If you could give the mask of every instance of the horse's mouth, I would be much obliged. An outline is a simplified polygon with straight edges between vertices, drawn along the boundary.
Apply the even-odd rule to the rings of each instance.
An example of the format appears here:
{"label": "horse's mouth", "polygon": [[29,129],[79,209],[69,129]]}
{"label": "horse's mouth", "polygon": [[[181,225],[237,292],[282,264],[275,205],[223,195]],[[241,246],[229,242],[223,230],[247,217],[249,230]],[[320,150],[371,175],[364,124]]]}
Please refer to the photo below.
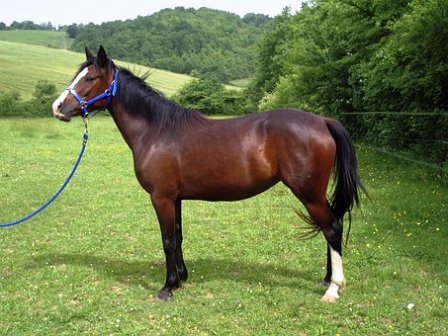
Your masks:
{"label": "horse's mouth", "polygon": [[64,114],[62,113],[58,110],[53,110],[53,115],[58,119],[65,122],[70,122],[73,114],[73,111],[68,112],[70,113]]}

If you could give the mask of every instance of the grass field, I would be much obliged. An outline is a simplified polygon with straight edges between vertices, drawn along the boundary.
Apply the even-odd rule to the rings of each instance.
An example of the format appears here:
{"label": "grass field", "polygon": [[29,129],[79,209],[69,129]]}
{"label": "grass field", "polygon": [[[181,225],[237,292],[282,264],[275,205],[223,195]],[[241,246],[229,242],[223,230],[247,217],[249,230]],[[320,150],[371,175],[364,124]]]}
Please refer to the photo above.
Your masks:
{"label": "grass field", "polygon": [[[0,41],[0,91],[16,91],[20,93],[22,98],[26,100],[32,96],[35,86],[39,80],[46,80],[56,85],[58,91],[62,91],[69,83],[81,63],[85,61],[85,56],[82,54],[60,49],[55,49],[34,45],[3,41]],[[162,70],[154,69],[124,62],[116,62],[132,71],[137,75],[142,75],[149,71],[150,75],[148,79],[148,83],[168,96],[170,96],[179,90],[182,85],[191,79],[189,76]]]}
{"label": "grass field", "polygon": [[67,36],[66,32],[45,31],[37,30],[16,30],[12,31],[0,31],[0,41],[5,41],[28,44],[35,45],[52,48],[63,49],[68,49],[72,42]]}
{"label": "grass field", "polygon": [[[184,202],[184,251],[191,278],[169,303],[156,302],[154,295],[164,282],[164,260],[157,220],[147,196],[134,177],[131,154],[112,122],[110,117],[92,119],[90,126],[91,139],[84,159],[73,181],[56,202],[31,221],[9,229],[0,229],[0,335],[444,335],[448,334],[448,248],[448,182],[440,172],[379,153],[364,146],[358,146],[361,174],[372,198],[355,211],[349,245],[344,254],[345,270],[348,286],[335,305],[322,304],[319,300],[324,290],[317,284],[324,274],[325,244],[321,236],[311,240],[299,240],[301,224],[293,209],[300,206],[289,191],[280,185],[255,198],[235,203]],[[54,192],[70,170],[81,146],[82,124],[79,119],[67,124],[51,119],[0,119],[0,221],[11,220],[36,207]]]}

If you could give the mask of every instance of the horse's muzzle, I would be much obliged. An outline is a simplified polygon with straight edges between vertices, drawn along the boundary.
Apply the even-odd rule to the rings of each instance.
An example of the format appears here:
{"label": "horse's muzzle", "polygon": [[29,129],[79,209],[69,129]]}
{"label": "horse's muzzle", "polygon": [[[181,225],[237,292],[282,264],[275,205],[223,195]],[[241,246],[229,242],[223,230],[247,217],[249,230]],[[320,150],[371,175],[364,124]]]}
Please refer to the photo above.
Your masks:
{"label": "horse's muzzle", "polygon": [[55,117],[60,120],[68,122],[70,121],[73,114],[73,111],[63,112],[62,109],[62,104],[59,99],[53,103],[52,108],[54,117]]}

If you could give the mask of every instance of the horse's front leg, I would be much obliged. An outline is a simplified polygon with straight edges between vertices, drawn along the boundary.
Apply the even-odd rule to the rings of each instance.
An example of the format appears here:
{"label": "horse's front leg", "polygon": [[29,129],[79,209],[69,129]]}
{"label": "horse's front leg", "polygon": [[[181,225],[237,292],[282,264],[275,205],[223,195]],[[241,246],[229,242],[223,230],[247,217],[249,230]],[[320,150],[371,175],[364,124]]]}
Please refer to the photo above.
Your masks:
{"label": "horse's front leg", "polygon": [[176,234],[176,262],[178,274],[181,282],[185,282],[188,277],[188,272],[184,261],[182,247],[183,238],[182,231],[182,218],[181,203],[181,199],[177,199],[176,202],[175,214]]}
{"label": "horse's front leg", "polygon": [[172,295],[172,291],[180,287],[180,280],[176,263],[176,255],[177,243],[175,219],[175,214],[176,200],[165,197],[161,197],[156,194],[151,196],[151,200],[155,209],[158,219],[161,231],[162,240],[166,261],[166,279],[165,284],[158,294],[158,299],[165,301],[169,299]]}

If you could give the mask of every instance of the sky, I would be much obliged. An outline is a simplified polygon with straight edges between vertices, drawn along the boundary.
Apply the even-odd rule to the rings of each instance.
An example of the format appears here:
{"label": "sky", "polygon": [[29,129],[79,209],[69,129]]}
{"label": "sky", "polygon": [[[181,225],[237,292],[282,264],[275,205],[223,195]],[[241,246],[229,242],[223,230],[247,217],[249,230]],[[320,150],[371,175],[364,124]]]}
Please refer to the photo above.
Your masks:
{"label": "sky", "polygon": [[99,1],[87,0],[72,0],[68,1],[56,0],[0,0],[0,22],[10,25],[14,21],[32,21],[37,24],[50,22],[56,27],[76,23],[86,24],[91,22],[96,23],[118,20],[134,19],[138,16],[150,15],[164,8],[174,8],[178,6],[198,8],[205,7],[231,12],[243,16],[248,13],[258,13],[268,15],[272,17],[281,14],[284,7],[289,6],[293,13],[300,9],[302,1],[298,0],[221,0],[214,1],[208,0],[169,0],[165,1],[157,0],[103,0]]}

